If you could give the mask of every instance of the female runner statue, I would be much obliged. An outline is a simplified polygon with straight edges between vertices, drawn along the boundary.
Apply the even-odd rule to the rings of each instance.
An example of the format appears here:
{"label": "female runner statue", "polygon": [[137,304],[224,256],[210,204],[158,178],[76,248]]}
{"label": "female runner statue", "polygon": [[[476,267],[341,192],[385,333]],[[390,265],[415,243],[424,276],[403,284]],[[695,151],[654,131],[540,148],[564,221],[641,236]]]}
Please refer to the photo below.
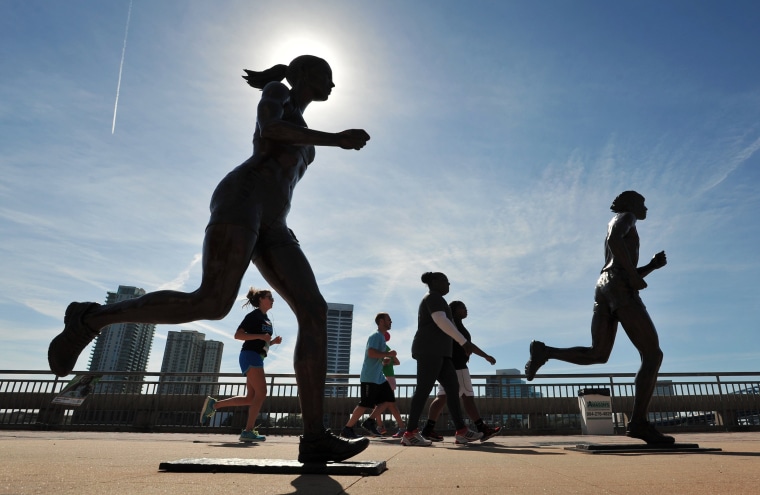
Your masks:
{"label": "female runner statue", "polygon": [[309,129],[302,116],[310,102],[327,100],[334,86],[330,66],[321,58],[305,55],[296,58],[288,65],[276,65],[262,72],[246,71],[244,78],[251,86],[262,90],[253,140],[253,155],[227,175],[218,185],[212,196],[210,206],[211,213],[203,244],[202,278],[200,287],[190,293],[162,290],[138,298],[105,305],[85,302],[72,302],[65,311],[64,330],[49,344],[48,359],[51,369],[57,376],[65,376],[71,372],[81,351],[108,325],[123,322],[175,324],[204,319],[220,319],[226,316],[235,302],[245,270],[252,261],[269,285],[284,299],[295,313],[299,327],[295,348],[294,363],[304,425],[299,454],[300,462],[342,461],[360,452],[369,444],[367,439],[345,440],[333,434],[323,426],[323,403],[326,367],[326,327],[327,305],[319,290],[314,274],[295,236],[286,223],[294,188],[314,159],[316,146],[331,146],[357,150],[364,147],[370,136],[362,129],[353,129],[332,133]]}

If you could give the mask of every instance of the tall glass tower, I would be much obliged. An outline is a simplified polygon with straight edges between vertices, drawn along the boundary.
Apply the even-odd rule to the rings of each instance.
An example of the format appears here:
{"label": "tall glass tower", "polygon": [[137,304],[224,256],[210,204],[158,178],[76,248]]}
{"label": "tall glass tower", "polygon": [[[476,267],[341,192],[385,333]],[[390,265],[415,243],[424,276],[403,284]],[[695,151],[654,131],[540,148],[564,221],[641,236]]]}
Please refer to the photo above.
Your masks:
{"label": "tall glass tower", "polygon": [[[204,373],[215,374],[220,371],[224,344],[218,341],[205,340],[205,334],[192,330],[168,331],[166,344],[160,373]],[[209,382],[217,382],[217,377],[201,376],[160,376],[159,393],[170,394],[191,394],[216,395],[219,387]]]}
{"label": "tall glass tower", "polygon": [[[96,372],[145,372],[155,332],[155,324],[141,323],[117,323],[103,328],[97,337],[90,356],[89,371]],[[114,374],[103,375],[96,387],[96,391],[101,393],[108,392],[114,392],[139,393],[144,376],[130,376]],[[106,304],[114,303],[139,297],[146,293],[144,289],[128,286],[119,286],[117,292],[107,292]]]}
{"label": "tall glass tower", "polygon": [[[353,313],[353,304],[328,303],[327,324],[327,374],[336,373],[349,374]],[[339,383],[344,384],[349,381],[344,378],[332,379],[328,377],[324,395],[334,397],[347,397],[347,387],[343,385],[334,385]]]}

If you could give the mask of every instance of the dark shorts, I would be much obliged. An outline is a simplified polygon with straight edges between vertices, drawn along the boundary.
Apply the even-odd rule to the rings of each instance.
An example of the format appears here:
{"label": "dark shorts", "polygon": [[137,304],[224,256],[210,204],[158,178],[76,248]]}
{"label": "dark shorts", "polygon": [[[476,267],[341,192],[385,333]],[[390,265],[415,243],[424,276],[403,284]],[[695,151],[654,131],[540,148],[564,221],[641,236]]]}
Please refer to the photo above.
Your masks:
{"label": "dark shorts", "polygon": [[361,382],[361,398],[359,404],[359,406],[367,408],[373,408],[378,405],[385,402],[395,402],[395,396],[391,388],[389,383],[386,381],[381,384],[377,384],[368,382]]}
{"label": "dark shorts", "polygon": [[631,288],[625,275],[616,271],[606,271],[601,274],[595,289],[595,295],[594,312],[602,314],[614,315],[615,311],[621,307],[630,306],[635,306],[646,309],[639,295],[639,291]]}

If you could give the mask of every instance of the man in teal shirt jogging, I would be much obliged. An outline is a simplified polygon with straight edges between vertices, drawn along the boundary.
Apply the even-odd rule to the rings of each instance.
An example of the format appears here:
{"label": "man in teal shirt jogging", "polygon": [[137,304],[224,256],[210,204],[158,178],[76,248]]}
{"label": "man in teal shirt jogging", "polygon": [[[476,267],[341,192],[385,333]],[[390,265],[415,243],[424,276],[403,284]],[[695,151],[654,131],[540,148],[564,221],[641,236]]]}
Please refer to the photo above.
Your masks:
{"label": "man in teal shirt jogging", "polygon": [[362,427],[374,436],[382,436],[377,427],[377,420],[388,405],[385,404],[395,402],[395,396],[383,373],[383,358],[395,358],[396,350],[386,351],[386,342],[384,334],[390,327],[392,322],[390,316],[386,313],[379,313],[375,318],[378,330],[368,338],[360,377],[361,387],[361,400],[352,413],[351,417],[341,432],[341,436],[345,438],[358,438],[359,436],[353,431],[360,417],[369,409],[375,408],[369,418],[362,423]]}

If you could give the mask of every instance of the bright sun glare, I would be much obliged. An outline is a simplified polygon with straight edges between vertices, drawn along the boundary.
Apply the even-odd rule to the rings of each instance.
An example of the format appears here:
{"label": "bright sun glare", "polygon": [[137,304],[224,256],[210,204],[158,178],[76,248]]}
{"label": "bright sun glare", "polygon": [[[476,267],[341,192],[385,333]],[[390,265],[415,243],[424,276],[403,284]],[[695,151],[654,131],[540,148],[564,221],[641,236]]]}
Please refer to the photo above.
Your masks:
{"label": "bright sun glare", "polygon": [[336,84],[345,85],[350,85],[349,74],[349,69],[345,61],[346,57],[341,49],[343,45],[335,40],[327,38],[323,33],[302,32],[298,35],[279,40],[273,44],[273,59],[286,64],[298,56],[303,55],[313,55],[324,59],[330,64],[336,79]]}

